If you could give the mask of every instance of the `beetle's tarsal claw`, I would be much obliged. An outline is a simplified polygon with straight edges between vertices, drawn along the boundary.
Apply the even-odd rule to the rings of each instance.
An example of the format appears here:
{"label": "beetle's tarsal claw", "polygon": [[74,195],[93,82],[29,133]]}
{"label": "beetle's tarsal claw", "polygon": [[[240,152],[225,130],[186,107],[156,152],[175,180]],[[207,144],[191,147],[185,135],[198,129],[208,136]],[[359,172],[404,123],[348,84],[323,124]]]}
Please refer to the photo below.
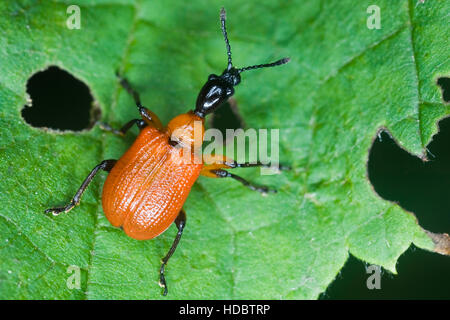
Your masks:
{"label": "beetle's tarsal claw", "polygon": [[163,296],[166,296],[168,292],[167,285],[165,279],[164,273],[165,269],[165,263],[163,258],[162,263],[160,270],[160,275],[159,286],[164,289],[163,294]]}
{"label": "beetle's tarsal claw", "polygon": [[73,200],[66,206],[62,207],[50,208],[45,210],[45,213],[51,213],[54,215],[52,216],[57,216],[61,214],[62,213],[66,213],[70,211],[76,206],[80,203],[76,202],[73,201]]}
{"label": "beetle's tarsal claw", "polygon": [[61,214],[63,211],[64,213],[64,208],[49,208],[51,209],[46,209],[45,212],[46,214],[51,213],[52,213],[53,216],[57,216]]}
{"label": "beetle's tarsal claw", "polygon": [[168,292],[167,286],[165,280],[164,275],[161,275],[159,283],[159,286],[164,289],[162,294],[164,295],[162,296],[166,296]]}

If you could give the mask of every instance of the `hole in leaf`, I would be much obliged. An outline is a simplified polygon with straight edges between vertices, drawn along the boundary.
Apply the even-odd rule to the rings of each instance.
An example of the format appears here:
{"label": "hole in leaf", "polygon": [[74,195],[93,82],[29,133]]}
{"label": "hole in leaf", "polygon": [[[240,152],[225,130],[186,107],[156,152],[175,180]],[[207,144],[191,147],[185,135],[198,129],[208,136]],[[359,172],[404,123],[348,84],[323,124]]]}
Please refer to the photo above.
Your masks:
{"label": "hole in leaf", "polygon": [[[384,132],[374,141],[369,155],[368,170],[369,178],[376,192],[384,199],[397,202],[403,208],[414,213],[417,217],[421,226],[428,230],[441,233],[450,231],[450,147],[450,117],[439,121],[439,133],[433,137],[433,141],[427,146],[429,162],[425,162],[401,149],[388,133]],[[369,290],[367,286],[368,279],[371,275],[364,268],[368,265],[351,256],[337,278],[330,286],[325,293],[321,295],[321,299],[449,299],[450,274],[446,271],[450,266],[450,261],[448,257],[423,250],[417,250],[415,246],[411,246],[400,258],[397,267],[398,275],[394,276],[387,272],[382,272],[381,285],[381,290]]]}
{"label": "hole in leaf", "polygon": [[238,107],[235,99],[231,98],[213,113],[212,114],[209,120],[210,127],[215,128],[221,131],[224,137],[226,137],[226,129],[235,129],[244,128],[245,124],[242,118],[239,113]]}
{"label": "hole in leaf", "polygon": [[320,299],[334,300],[335,299],[354,299],[358,300],[373,299],[449,299],[450,274],[448,271],[450,267],[450,260],[448,257],[423,250],[418,249],[412,245],[399,259],[397,266],[398,275],[393,275],[382,268],[380,280],[380,290],[375,289],[369,290],[366,282],[372,282],[369,278],[375,274],[372,272],[367,272],[366,269],[369,265],[351,255],[336,279],[327,289],[325,293],[320,296]]}
{"label": "hole in leaf", "polygon": [[442,78],[438,78],[437,83],[441,88],[442,94],[443,99],[445,103],[450,103],[450,78],[446,77],[440,77]]}
{"label": "hole in leaf", "polygon": [[450,147],[450,117],[439,121],[439,133],[433,137],[433,141],[427,146],[429,161],[425,162],[400,148],[387,132],[382,132],[379,138],[375,139],[370,152],[368,166],[368,172],[369,178],[376,192],[384,199],[396,202],[405,209],[414,213],[422,227],[433,232],[444,233],[450,232],[450,221],[449,217],[450,207]]}
{"label": "hole in leaf", "polygon": [[51,65],[48,69],[34,74],[30,77],[27,83],[27,92],[31,99],[31,106],[25,106],[22,110],[22,115],[26,122],[34,127],[47,128],[62,130],[80,131],[84,129],[89,129],[99,117],[100,110],[93,107],[93,98],[87,85],[66,71]]}

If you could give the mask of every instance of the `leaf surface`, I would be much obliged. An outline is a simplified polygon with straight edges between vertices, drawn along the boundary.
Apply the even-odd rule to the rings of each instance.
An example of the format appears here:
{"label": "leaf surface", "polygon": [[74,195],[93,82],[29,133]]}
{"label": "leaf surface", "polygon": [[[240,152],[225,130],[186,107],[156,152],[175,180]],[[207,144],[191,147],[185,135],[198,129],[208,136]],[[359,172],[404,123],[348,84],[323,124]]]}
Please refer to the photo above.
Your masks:
{"label": "leaf surface", "polygon": [[[412,243],[424,249],[435,250],[433,240],[420,226],[414,215],[378,197],[367,178],[367,162],[370,147],[380,129],[388,130],[398,143],[412,154],[424,158],[426,146],[437,131],[436,121],[449,113],[436,83],[438,76],[449,76],[448,27],[449,2],[443,1],[377,1],[381,14],[381,29],[368,29],[366,23],[370,1],[310,1],[280,3],[269,1],[227,2],[228,25],[234,63],[238,66],[268,62],[289,55],[292,63],[282,67],[245,73],[234,95],[247,128],[280,128],[280,160],[293,166],[292,171],[273,176],[260,176],[258,169],[238,169],[237,173],[253,181],[278,188],[278,194],[263,197],[233,181],[199,178],[185,205],[189,220],[183,238],[167,269],[169,299],[287,299],[316,298],[333,280],[351,253],[360,259],[394,272],[397,259]],[[133,240],[109,224],[102,212],[100,196],[105,174],[100,175],[87,190],[79,207],[56,218],[42,214],[47,207],[69,200],[89,171],[103,159],[119,158],[133,140],[135,132],[122,139],[96,128],[79,132],[61,132],[32,128],[21,118],[20,111],[27,101],[26,82],[31,75],[52,65],[60,66],[87,84],[102,112],[102,120],[118,127],[138,115],[131,99],[118,84],[114,71],[120,70],[140,92],[143,103],[166,122],[176,115],[193,108],[197,93],[210,73],[220,73],[225,66],[226,56],[218,21],[221,3],[201,0],[186,2],[172,1],[78,0],[81,11],[81,30],[71,30],[66,27],[68,1],[38,3],[31,1],[2,2],[0,26],[0,173],[0,297],[8,299],[161,299],[161,290],[158,286],[159,264],[177,232],[174,226],[152,241]],[[68,289],[68,267],[74,265],[81,269],[81,289]]]}

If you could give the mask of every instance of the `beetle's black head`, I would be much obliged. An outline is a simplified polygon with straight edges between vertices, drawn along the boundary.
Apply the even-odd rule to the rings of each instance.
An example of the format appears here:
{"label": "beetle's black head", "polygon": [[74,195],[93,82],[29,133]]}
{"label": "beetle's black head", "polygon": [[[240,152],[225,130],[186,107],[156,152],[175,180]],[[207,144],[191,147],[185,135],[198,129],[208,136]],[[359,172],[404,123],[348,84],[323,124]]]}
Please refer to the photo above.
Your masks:
{"label": "beetle's black head", "polygon": [[228,65],[227,67],[220,76],[213,74],[209,76],[207,81],[202,88],[197,98],[195,112],[199,116],[203,118],[204,117],[215,110],[226,101],[234,94],[234,86],[238,85],[241,81],[240,74],[245,71],[248,70],[281,65],[289,62],[290,58],[284,58],[272,63],[256,65],[237,69],[232,65],[231,50],[227,35],[226,26],[225,27],[226,14],[224,8],[221,8],[220,18],[222,30],[225,40],[228,57]]}

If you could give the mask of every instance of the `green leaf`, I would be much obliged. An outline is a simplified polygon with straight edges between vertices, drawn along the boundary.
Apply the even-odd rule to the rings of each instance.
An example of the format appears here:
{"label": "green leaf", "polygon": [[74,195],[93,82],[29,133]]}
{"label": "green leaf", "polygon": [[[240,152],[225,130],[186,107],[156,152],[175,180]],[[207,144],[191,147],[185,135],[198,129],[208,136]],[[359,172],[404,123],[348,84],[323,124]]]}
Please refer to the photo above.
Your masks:
{"label": "green leaf", "polygon": [[[271,1],[233,1],[227,4],[229,35],[236,66],[268,62],[288,55],[292,63],[282,67],[245,73],[234,97],[248,128],[280,128],[280,160],[293,166],[293,170],[274,176],[260,176],[258,169],[238,169],[237,173],[251,180],[278,188],[278,194],[263,197],[233,181],[199,178],[185,205],[188,216],[187,226],[180,245],[167,268],[169,299],[233,298],[280,299],[316,298],[334,279],[350,254],[369,263],[380,265],[394,273],[397,259],[412,243],[422,248],[445,253],[448,248],[421,228],[413,214],[379,197],[372,188],[366,173],[369,150],[380,129],[387,129],[400,146],[421,158],[425,157],[425,147],[437,131],[436,121],[450,113],[449,107],[443,103],[436,78],[449,75],[450,60],[447,46],[449,1],[376,1],[381,13],[381,29],[367,29],[368,8],[374,1],[290,1],[284,5]],[[140,92],[145,105],[159,115],[164,122],[193,107],[197,93],[209,74],[221,72],[225,66],[226,56],[218,21],[221,1],[170,2],[113,0],[79,1],[81,12],[81,30],[71,30],[66,27],[68,1],[38,2],[32,1],[0,2],[0,41],[0,173],[0,297],[4,299],[123,299],[162,298],[157,278],[160,262],[177,232],[174,226],[158,238],[148,241],[133,240],[109,224],[102,212],[100,196],[105,174],[100,175],[87,190],[79,207],[58,217],[43,215],[45,209],[69,200],[89,171],[103,159],[119,158],[133,140],[133,133],[123,140],[97,128],[80,132],[59,132],[30,127],[21,117],[20,111],[27,101],[26,82],[31,75],[52,65],[61,67],[86,83],[102,111],[102,120],[119,126],[138,115],[131,99],[118,84],[114,71],[120,70]],[[69,289],[67,284],[72,264],[81,269],[81,289]]]}

